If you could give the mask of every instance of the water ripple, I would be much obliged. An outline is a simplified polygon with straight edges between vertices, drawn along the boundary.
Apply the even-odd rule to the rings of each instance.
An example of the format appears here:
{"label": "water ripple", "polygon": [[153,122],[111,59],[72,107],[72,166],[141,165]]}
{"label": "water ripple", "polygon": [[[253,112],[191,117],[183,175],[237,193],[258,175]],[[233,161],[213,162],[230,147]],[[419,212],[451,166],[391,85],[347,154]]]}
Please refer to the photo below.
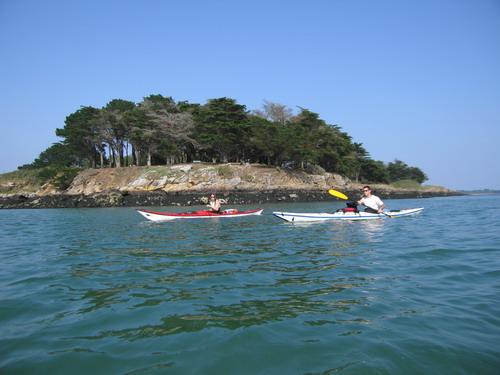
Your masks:
{"label": "water ripple", "polygon": [[[0,234],[4,240],[0,250],[0,367],[8,372],[60,372],[71,364],[72,372],[85,373],[92,371],[130,374],[153,373],[288,373],[311,374],[347,373],[494,373],[499,366],[500,310],[500,227],[495,210],[474,210],[481,198],[458,198],[387,202],[393,206],[427,206],[422,215],[404,219],[351,223],[316,223],[312,225],[289,225],[269,215],[236,219],[162,223],[146,223],[131,209],[20,210],[0,211]],[[323,204],[266,205],[266,212],[274,209],[311,211],[323,209]],[[465,208],[463,216],[451,215],[458,205]],[[482,215],[485,224],[478,228],[474,215]]]}

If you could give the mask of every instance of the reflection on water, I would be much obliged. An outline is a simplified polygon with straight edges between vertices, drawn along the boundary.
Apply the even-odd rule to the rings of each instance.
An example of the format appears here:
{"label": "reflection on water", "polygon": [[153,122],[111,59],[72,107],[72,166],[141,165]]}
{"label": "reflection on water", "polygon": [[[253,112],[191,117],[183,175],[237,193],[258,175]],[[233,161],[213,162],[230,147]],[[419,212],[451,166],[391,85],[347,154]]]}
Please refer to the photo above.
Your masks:
{"label": "reflection on water", "polygon": [[[56,373],[62,368],[73,368],[72,372],[141,373],[326,373],[339,371],[357,373],[446,373],[452,370],[489,373],[498,368],[497,339],[500,333],[498,290],[499,261],[498,252],[499,221],[484,220],[480,233],[470,233],[471,224],[452,219],[450,227],[443,227],[443,215],[433,216],[431,209],[417,217],[353,222],[331,222],[289,225],[269,214],[257,217],[160,223],[146,222],[131,209],[91,210],[35,210],[0,212],[0,233],[4,240],[0,254],[0,367],[10,373]],[[313,204],[298,207],[282,205],[284,210],[314,212]],[[436,201],[441,212],[455,209],[444,201]]]}
{"label": "reflection on water", "polygon": [[[76,313],[83,314],[121,304],[129,308],[143,308],[164,305],[175,313],[171,316],[164,316],[161,323],[146,331],[152,333],[171,334],[194,330],[191,321],[196,321],[197,331],[206,327],[222,327],[231,329],[294,317],[304,313],[320,313],[331,314],[338,310],[344,311],[352,304],[367,303],[366,297],[344,298],[341,293],[352,288],[367,287],[370,278],[339,275],[335,272],[342,267],[342,257],[357,255],[352,249],[353,244],[345,243],[333,251],[316,246],[296,252],[268,250],[257,248],[241,250],[238,245],[225,248],[202,244],[196,250],[168,251],[142,248],[134,249],[100,249],[100,261],[75,263],[70,266],[71,279],[104,279],[97,288],[72,290],[72,298],[79,298],[86,303]],[[175,305],[187,302],[194,304],[197,314],[177,315]],[[269,249],[274,247],[268,239],[263,241]],[[229,235],[216,234],[217,238],[225,238]],[[133,329],[124,332],[137,331]]]}

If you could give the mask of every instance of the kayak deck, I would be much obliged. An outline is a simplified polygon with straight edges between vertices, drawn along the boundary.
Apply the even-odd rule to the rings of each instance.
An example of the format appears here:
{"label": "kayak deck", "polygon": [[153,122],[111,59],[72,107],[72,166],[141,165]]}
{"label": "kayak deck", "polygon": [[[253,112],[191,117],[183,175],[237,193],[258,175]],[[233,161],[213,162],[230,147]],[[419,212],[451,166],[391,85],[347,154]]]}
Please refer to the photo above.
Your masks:
{"label": "kayak deck", "polygon": [[204,210],[189,212],[179,213],[163,212],[159,212],[142,209],[138,209],[137,212],[147,219],[153,221],[165,221],[177,219],[221,218],[250,216],[263,214],[263,209],[259,209],[242,211],[238,211],[234,209],[229,209],[221,211],[221,213],[216,213],[208,210]]}
{"label": "kayak deck", "polygon": [[356,220],[354,221],[363,220],[370,220],[390,217],[391,218],[413,215],[421,212],[424,208],[411,208],[413,209],[408,209],[385,211],[381,214],[362,212],[355,213],[349,212],[345,213],[341,212],[331,213],[304,213],[282,212],[273,212],[273,215],[288,222],[307,222],[333,220]]}

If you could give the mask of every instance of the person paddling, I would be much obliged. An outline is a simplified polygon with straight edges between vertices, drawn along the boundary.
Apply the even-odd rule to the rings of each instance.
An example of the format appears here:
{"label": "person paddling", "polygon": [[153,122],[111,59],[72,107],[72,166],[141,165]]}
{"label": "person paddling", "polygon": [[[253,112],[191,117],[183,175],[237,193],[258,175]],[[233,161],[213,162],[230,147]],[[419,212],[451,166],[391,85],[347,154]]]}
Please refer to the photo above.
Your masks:
{"label": "person paddling", "polygon": [[364,196],[359,200],[357,202],[358,205],[363,205],[366,207],[364,211],[370,213],[382,213],[385,206],[382,200],[377,196],[372,194],[371,188],[368,185],[363,187],[362,191]]}
{"label": "person paddling", "polygon": [[210,195],[209,204],[206,206],[209,207],[211,212],[217,213],[221,213],[221,204],[220,200],[216,198],[215,194],[211,193],[213,194]]}

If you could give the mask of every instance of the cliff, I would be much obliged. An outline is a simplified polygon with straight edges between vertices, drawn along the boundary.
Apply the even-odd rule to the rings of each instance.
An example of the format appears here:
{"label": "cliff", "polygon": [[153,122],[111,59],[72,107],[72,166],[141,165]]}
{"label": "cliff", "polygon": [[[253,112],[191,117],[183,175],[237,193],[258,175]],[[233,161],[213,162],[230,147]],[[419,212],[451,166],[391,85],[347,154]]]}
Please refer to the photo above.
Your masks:
{"label": "cliff", "polygon": [[[328,173],[318,174],[311,174],[301,171],[293,171],[260,165],[220,164],[209,164],[195,163],[171,166],[133,167],[82,170],[73,180],[69,187],[62,191],[49,183],[37,184],[36,179],[22,178],[17,173],[3,174],[0,179],[0,208],[35,207],[85,207],[118,206],[179,205],[195,205],[204,204],[208,193],[215,192],[232,204],[258,203],[277,201],[300,201],[333,199],[326,192],[330,187],[357,198],[361,186],[340,175]],[[393,197],[422,197],[456,195],[459,193],[440,187],[397,188],[389,185],[371,185],[377,194],[384,198]]]}

